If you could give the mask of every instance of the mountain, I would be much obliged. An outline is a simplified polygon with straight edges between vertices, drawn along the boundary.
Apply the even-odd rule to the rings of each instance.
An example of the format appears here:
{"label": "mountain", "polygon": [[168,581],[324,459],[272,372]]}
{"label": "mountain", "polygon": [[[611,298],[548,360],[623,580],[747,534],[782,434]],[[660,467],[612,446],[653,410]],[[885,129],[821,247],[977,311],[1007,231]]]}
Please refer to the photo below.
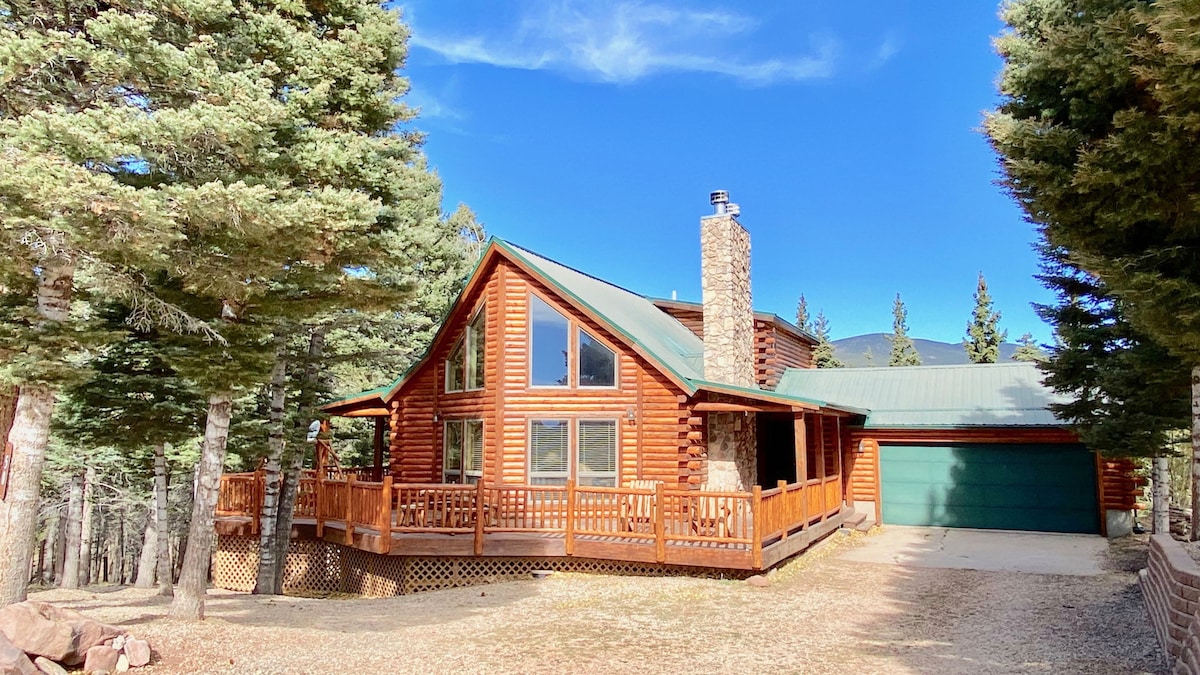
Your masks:
{"label": "mountain", "polygon": [[[891,348],[886,334],[875,333],[850,337],[832,341],[836,356],[850,367],[862,367],[870,365],[887,366]],[[917,338],[913,338],[914,345],[921,357],[923,365],[958,365],[970,363],[961,343],[948,343]],[[1000,362],[1010,361],[1019,345],[1011,343],[1003,343],[1000,347]],[[872,357],[870,364],[867,360],[868,350]]]}

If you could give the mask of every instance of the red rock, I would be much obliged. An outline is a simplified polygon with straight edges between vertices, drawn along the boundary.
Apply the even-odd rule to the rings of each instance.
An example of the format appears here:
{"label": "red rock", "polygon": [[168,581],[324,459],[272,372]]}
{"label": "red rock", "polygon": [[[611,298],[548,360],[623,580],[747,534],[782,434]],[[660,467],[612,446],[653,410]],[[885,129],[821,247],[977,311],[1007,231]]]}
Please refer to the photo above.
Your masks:
{"label": "red rock", "polygon": [[151,657],[151,649],[148,641],[133,638],[129,638],[125,643],[124,648],[124,653],[129,657],[129,665],[132,667],[141,667],[150,663]]}
{"label": "red rock", "polygon": [[46,675],[68,675],[68,671],[61,665],[43,656],[39,656],[34,660],[34,664],[40,672]]}
{"label": "red rock", "polygon": [[0,633],[0,675],[40,675],[38,669],[25,653]]}
{"label": "red rock", "polygon": [[87,650],[84,662],[84,671],[88,672],[105,671],[111,672],[116,668],[120,654],[115,650],[110,647],[102,645],[96,645]]}
{"label": "red rock", "polygon": [[43,656],[69,666],[81,664],[88,649],[123,634],[123,630],[91,619],[78,612],[35,601],[27,601],[0,608],[0,632],[6,635],[15,646],[30,654]]}
{"label": "red rock", "polygon": [[770,585],[770,581],[765,577],[761,575],[754,575],[747,578],[746,583],[755,587],[766,587]]}

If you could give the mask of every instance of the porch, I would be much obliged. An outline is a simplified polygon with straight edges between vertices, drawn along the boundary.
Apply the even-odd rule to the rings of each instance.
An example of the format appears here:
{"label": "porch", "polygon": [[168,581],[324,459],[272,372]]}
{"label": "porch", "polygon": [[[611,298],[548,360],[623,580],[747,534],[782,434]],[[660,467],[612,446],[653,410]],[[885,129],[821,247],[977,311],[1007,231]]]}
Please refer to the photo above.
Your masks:
{"label": "porch", "polygon": [[[721,492],[681,488],[654,481],[640,481],[621,488],[582,486],[572,480],[561,486],[478,483],[474,485],[397,483],[388,475],[380,481],[365,481],[355,471],[334,477],[310,472],[300,479],[292,536],[319,539],[378,554],[400,556],[574,557],[740,570],[763,570],[801,551],[842,524],[843,512],[841,475],[835,475],[745,492]],[[257,535],[264,485],[262,472],[223,475],[217,508],[216,533],[239,536]]]}

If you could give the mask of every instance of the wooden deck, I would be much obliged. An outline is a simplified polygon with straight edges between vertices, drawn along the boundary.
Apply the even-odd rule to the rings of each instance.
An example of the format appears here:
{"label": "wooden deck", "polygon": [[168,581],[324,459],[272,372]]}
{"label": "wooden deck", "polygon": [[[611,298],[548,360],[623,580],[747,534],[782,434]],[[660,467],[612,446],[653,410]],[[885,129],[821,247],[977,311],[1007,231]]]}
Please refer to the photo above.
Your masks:
{"label": "wooden deck", "polygon": [[[804,549],[842,524],[843,512],[840,476],[744,492],[714,492],[668,488],[662,483],[623,488],[567,486],[402,484],[357,481],[352,475],[343,480],[302,478],[292,536],[322,539],[383,555],[432,556],[577,557],[744,570],[763,570]],[[261,473],[223,475],[216,525],[218,535],[257,535],[263,484]]]}

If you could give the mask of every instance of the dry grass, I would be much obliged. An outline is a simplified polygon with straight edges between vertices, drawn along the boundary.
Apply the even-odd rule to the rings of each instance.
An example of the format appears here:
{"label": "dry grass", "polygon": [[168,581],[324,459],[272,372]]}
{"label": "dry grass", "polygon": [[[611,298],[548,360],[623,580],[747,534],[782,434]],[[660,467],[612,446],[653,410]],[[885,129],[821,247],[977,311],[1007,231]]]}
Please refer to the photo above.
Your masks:
{"label": "dry grass", "polygon": [[757,589],[744,582],[685,578],[612,577],[558,574],[550,578],[381,599],[262,598],[217,591],[210,597],[207,621],[183,624],[164,619],[168,603],[146,591],[48,591],[34,595],[122,625],[152,642],[157,659],[145,674],[216,673],[649,672],[973,673],[978,672],[1115,673],[1156,672],[1162,667],[1132,575],[1123,569],[1093,578],[908,568],[837,561],[837,553],[859,539],[839,536],[770,575],[771,586]]}

